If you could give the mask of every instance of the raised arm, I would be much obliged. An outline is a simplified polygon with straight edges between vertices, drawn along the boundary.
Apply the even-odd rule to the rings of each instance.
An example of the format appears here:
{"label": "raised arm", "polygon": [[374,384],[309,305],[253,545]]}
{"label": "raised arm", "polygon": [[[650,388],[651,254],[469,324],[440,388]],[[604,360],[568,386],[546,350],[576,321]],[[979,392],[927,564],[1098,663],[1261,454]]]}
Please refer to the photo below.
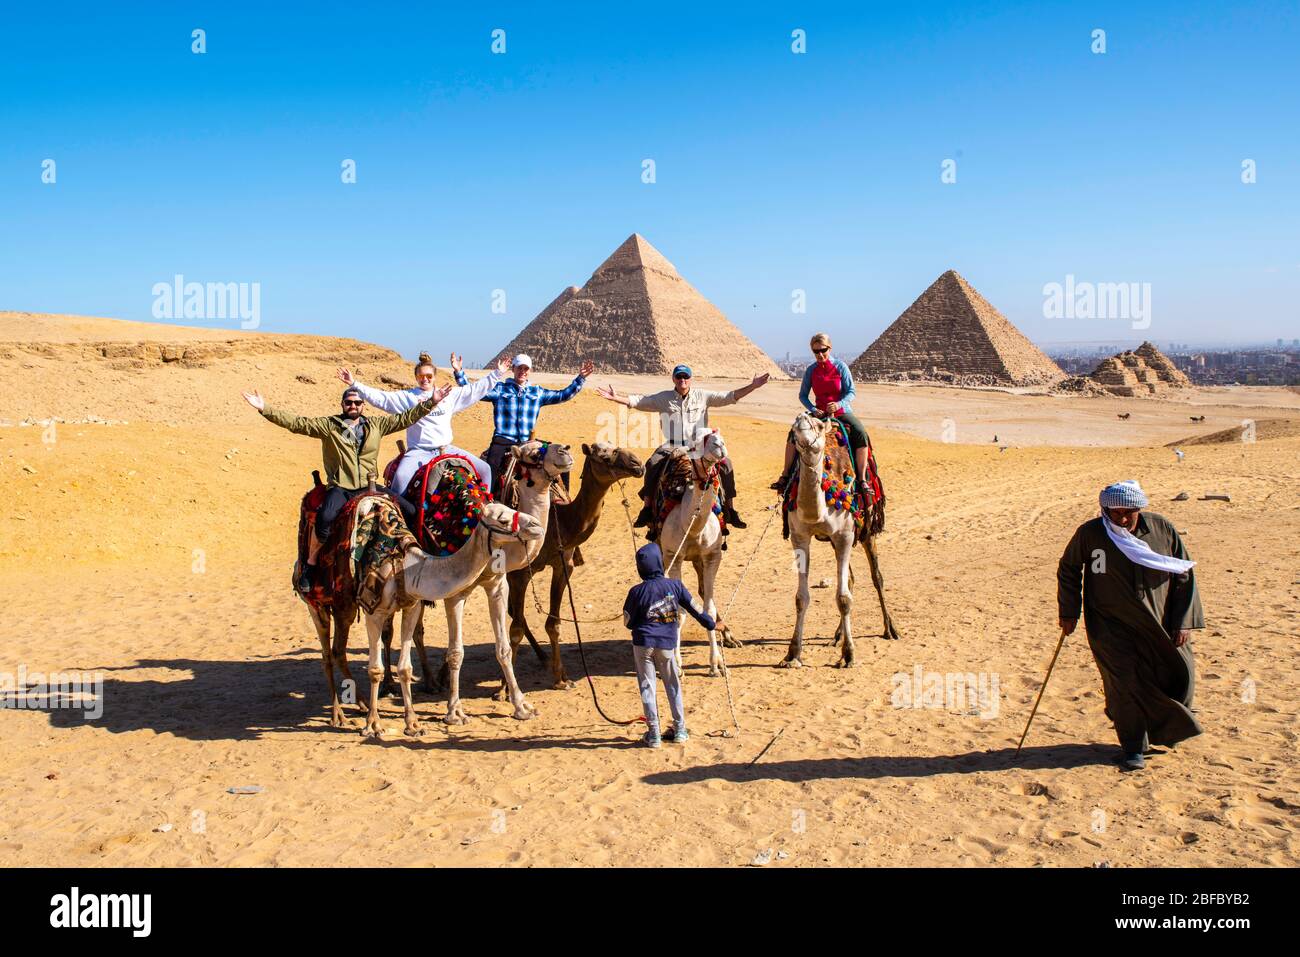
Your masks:
{"label": "raised arm", "polygon": [[631,408],[635,408],[632,399],[640,397],[626,396],[622,396],[616,391],[612,385],[608,384],[604,386],[596,388],[595,393],[599,396],[608,400]]}
{"label": "raised arm", "polygon": [[458,377],[459,386],[452,391],[448,400],[450,413],[454,414],[485,398],[507,375],[509,368],[506,359],[499,359],[495,369],[490,370],[482,378],[470,384],[462,372]]}
{"label": "raised arm", "polygon": [[382,390],[368,386],[353,378],[352,387],[356,389],[367,403],[380,410],[389,413],[402,413],[414,407],[420,400],[418,393],[407,391],[392,391]]}
{"label": "raised arm", "polygon": [[267,420],[280,427],[297,434],[318,438],[328,436],[330,427],[328,417],[305,417],[267,407],[259,391],[254,390],[250,392],[242,392],[243,398]]}
{"label": "raised arm", "polygon": [[[738,401],[768,382],[770,378],[770,374],[764,373],[754,377],[748,385],[741,387],[724,394],[731,397],[730,402],[734,402]],[[720,402],[719,405],[728,404]]]}
{"label": "raised arm", "polygon": [[386,416],[375,423],[381,434],[385,435],[406,429],[434,409],[447,395],[453,389],[448,384],[435,389],[431,395],[411,408],[399,414]]}
{"label": "raised arm", "polygon": [[567,401],[580,392],[583,387],[586,378],[594,369],[594,364],[589,360],[583,363],[579,373],[571,383],[565,389],[557,391],[543,388],[539,389],[539,405],[545,405],[555,404]]}

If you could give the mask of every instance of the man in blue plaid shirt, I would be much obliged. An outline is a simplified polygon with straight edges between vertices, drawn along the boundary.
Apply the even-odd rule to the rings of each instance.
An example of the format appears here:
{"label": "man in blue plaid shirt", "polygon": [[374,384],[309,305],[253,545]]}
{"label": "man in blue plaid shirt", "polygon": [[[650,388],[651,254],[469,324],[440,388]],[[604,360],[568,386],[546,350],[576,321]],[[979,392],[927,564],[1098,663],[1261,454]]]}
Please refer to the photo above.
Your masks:
{"label": "man in blue plaid shirt", "polygon": [[[573,398],[582,388],[586,378],[594,369],[594,363],[589,360],[585,361],[575,379],[563,390],[554,390],[527,383],[533,362],[527,354],[519,354],[512,361],[513,378],[497,384],[480,400],[493,403],[495,431],[489,447],[481,456],[491,467],[495,494],[499,492],[499,477],[503,472],[504,460],[511,447],[526,442],[531,438],[542,406],[561,403]],[[463,385],[464,374],[455,363],[456,381]],[[563,472],[562,479],[567,490],[568,474]]]}

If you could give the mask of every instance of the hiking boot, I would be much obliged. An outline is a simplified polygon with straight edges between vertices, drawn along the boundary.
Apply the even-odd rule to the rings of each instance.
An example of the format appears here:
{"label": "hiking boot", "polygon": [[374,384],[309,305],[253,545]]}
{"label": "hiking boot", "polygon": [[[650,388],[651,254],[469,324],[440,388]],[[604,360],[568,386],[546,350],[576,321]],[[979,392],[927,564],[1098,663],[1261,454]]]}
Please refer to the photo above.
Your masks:
{"label": "hiking boot", "polygon": [[641,739],[642,743],[646,746],[653,749],[657,749],[661,747],[661,739],[659,733],[654,730],[648,730]]}
{"label": "hiking boot", "polygon": [[1121,762],[1122,768],[1126,771],[1133,771],[1145,769],[1145,760],[1144,755],[1140,752],[1136,752],[1123,755]]}
{"label": "hiking boot", "polygon": [[312,591],[312,572],[315,566],[305,565],[302,568],[295,582],[295,588],[300,594],[307,595]]}
{"label": "hiking boot", "polygon": [[684,727],[678,728],[677,726],[673,726],[663,733],[662,740],[675,743],[684,743],[689,739],[688,730]]}
{"label": "hiking boot", "polygon": [[728,526],[742,529],[748,526],[739,516],[733,507],[728,506],[724,513]]}

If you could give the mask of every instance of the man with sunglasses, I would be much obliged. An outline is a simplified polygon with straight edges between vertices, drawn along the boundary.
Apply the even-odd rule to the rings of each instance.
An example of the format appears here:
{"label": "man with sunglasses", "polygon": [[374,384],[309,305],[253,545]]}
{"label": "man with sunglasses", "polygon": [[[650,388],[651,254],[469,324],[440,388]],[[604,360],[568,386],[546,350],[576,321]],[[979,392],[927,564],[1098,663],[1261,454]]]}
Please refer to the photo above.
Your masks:
{"label": "man with sunglasses", "polygon": [[329,540],[335,522],[348,501],[367,489],[370,477],[379,475],[378,458],[380,440],[388,434],[406,429],[429,413],[452,390],[450,385],[434,389],[429,397],[400,414],[379,416],[372,419],[362,414],[363,397],[356,388],[350,387],[343,392],[340,415],[305,417],[267,407],[259,391],[243,392],[243,398],[267,420],[296,434],[313,437],[321,441],[324,470],[328,487],[324,500],[318,511],[306,565],[295,584],[300,593],[310,592],[312,585],[311,576],[322,544]]}
{"label": "man with sunglasses", "polygon": [[[693,374],[689,365],[679,364],[672,370],[673,388],[649,395],[619,395],[610,384],[596,390],[601,397],[639,411],[658,412],[665,441],[647,460],[641,496],[645,503],[635,522],[637,528],[649,525],[655,492],[665,463],[675,447],[688,447],[697,428],[708,428],[708,408],[732,405],[769,381],[769,374],[765,373],[754,377],[748,385],[726,392],[692,388]],[[728,525],[739,528],[747,527],[733,508],[736,495],[734,471],[729,458],[720,462],[720,479],[724,495],[724,512]]]}
{"label": "man with sunglasses", "polygon": [[1106,715],[1114,726],[1120,744],[1122,769],[1130,771],[1143,769],[1150,744],[1170,746],[1203,732],[1193,712],[1194,664],[1189,638],[1192,631],[1205,625],[1192,562],[1173,524],[1158,514],[1141,511],[1149,502],[1136,480],[1108,485],[1100,494],[1101,515],[1078,527],[1058,564],[1058,625],[1065,636],[1075,631],[1081,610],[1086,624],[1087,639],[1102,678]]}

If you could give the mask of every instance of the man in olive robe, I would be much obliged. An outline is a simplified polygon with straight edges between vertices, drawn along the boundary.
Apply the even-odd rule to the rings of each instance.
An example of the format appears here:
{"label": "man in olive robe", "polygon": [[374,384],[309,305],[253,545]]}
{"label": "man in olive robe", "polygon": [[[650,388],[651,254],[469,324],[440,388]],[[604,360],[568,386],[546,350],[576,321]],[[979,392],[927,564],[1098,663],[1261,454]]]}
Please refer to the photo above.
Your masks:
{"label": "man in olive robe", "polygon": [[1078,527],[1058,564],[1059,625],[1066,636],[1074,631],[1082,608],[1089,644],[1102,677],[1107,717],[1113,722],[1122,751],[1121,765],[1127,770],[1143,769],[1150,745],[1170,746],[1203,732],[1193,712],[1194,668],[1189,631],[1205,627],[1193,566],[1174,526],[1161,515],[1142,511],[1149,501],[1135,480],[1108,485],[1100,495],[1102,515]]}

